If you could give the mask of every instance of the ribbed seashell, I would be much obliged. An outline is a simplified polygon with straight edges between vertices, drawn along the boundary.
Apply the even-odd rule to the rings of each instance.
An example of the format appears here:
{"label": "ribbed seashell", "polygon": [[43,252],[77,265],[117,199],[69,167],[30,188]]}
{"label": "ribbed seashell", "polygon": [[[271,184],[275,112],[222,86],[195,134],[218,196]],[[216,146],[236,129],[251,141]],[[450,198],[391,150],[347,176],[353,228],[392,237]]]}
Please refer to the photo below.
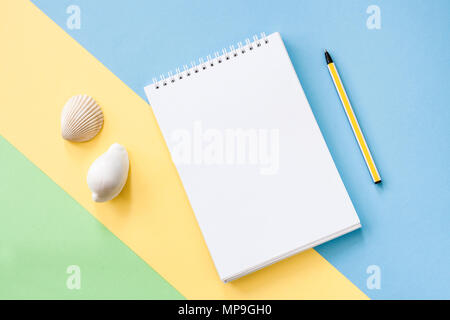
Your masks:
{"label": "ribbed seashell", "polygon": [[87,141],[95,137],[102,128],[104,119],[103,113],[100,107],[93,98],[87,95],[76,95],[69,99],[63,108],[61,116],[61,132],[64,139],[76,142],[80,142]]}

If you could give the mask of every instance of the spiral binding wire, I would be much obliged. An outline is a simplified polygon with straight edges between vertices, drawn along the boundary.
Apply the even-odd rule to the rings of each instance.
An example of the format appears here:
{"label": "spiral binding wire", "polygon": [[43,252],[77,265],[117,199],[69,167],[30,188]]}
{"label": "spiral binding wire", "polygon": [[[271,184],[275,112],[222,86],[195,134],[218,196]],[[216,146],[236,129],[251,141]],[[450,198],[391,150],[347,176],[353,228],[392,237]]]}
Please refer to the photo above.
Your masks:
{"label": "spiral binding wire", "polygon": [[229,49],[223,48],[220,55],[218,51],[214,52],[214,58],[210,55],[206,56],[206,62],[204,58],[199,58],[198,63],[191,61],[191,68],[184,64],[182,68],[176,68],[174,73],[170,70],[165,77],[164,73],[160,75],[160,79],[153,78],[153,85],[155,89],[159,89],[168,85],[192,76],[200,72],[213,67],[217,64],[219,64],[237,57],[241,54],[244,54],[249,51],[252,51],[260,47],[264,44],[268,44],[269,40],[264,32],[260,34],[260,38],[256,35],[253,36],[253,41],[247,38],[244,45],[241,41],[237,44],[237,48],[232,44]]}

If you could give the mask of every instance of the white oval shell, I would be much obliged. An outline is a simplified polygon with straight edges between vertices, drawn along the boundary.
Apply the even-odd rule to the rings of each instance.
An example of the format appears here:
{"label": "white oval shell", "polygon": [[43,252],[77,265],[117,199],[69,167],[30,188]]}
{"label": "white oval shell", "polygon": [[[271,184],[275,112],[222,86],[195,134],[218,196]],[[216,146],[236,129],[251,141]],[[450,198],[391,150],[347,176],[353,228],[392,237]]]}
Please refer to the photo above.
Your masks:
{"label": "white oval shell", "polygon": [[103,119],[104,121],[103,113],[100,107],[92,97],[85,95],[77,95],[70,98],[65,105],[62,111],[61,118],[61,132],[64,139],[76,142],[80,142],[87,141],[96,136],[103,126]]}
{"label": "white oval shell", "polygon": [[89,187],[92,192],[92,197],[95,202],[104,202],[113,199],[120,193],[126,182],[128,176],[129,164],[128,154],[125,148],[119,144],[114,143],[108,150],[94,161],[88,171],[87,178],[87,182]]}

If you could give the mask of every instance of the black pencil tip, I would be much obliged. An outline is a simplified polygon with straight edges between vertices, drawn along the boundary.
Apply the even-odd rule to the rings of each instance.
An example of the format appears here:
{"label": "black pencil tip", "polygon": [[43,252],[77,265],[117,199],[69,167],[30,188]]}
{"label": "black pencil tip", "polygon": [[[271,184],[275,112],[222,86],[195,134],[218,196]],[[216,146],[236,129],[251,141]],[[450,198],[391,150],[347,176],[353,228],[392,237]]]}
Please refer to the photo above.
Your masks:
{"label": "black pencil tip", "polygon": [[326,63],[329,64],[333,62],[333,61],[330,55],[326,49],[325,50],[324,54],[325,52]]}

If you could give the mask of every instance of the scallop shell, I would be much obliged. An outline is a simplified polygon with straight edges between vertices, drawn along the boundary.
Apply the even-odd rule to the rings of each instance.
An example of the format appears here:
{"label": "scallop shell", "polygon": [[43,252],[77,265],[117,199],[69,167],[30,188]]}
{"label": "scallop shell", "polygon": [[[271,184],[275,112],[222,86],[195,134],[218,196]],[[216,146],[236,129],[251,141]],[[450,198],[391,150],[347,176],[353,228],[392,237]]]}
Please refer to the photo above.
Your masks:
{"label": "scallop shell", "polygon": [[70,141],[79,142],[87,141],[95,137],[102,128],[104,119],[102,110],[93,98],[87,95],[77,95],[70,98],[65,105],[62,111],[61,118],[61,131],[63,138]]}

